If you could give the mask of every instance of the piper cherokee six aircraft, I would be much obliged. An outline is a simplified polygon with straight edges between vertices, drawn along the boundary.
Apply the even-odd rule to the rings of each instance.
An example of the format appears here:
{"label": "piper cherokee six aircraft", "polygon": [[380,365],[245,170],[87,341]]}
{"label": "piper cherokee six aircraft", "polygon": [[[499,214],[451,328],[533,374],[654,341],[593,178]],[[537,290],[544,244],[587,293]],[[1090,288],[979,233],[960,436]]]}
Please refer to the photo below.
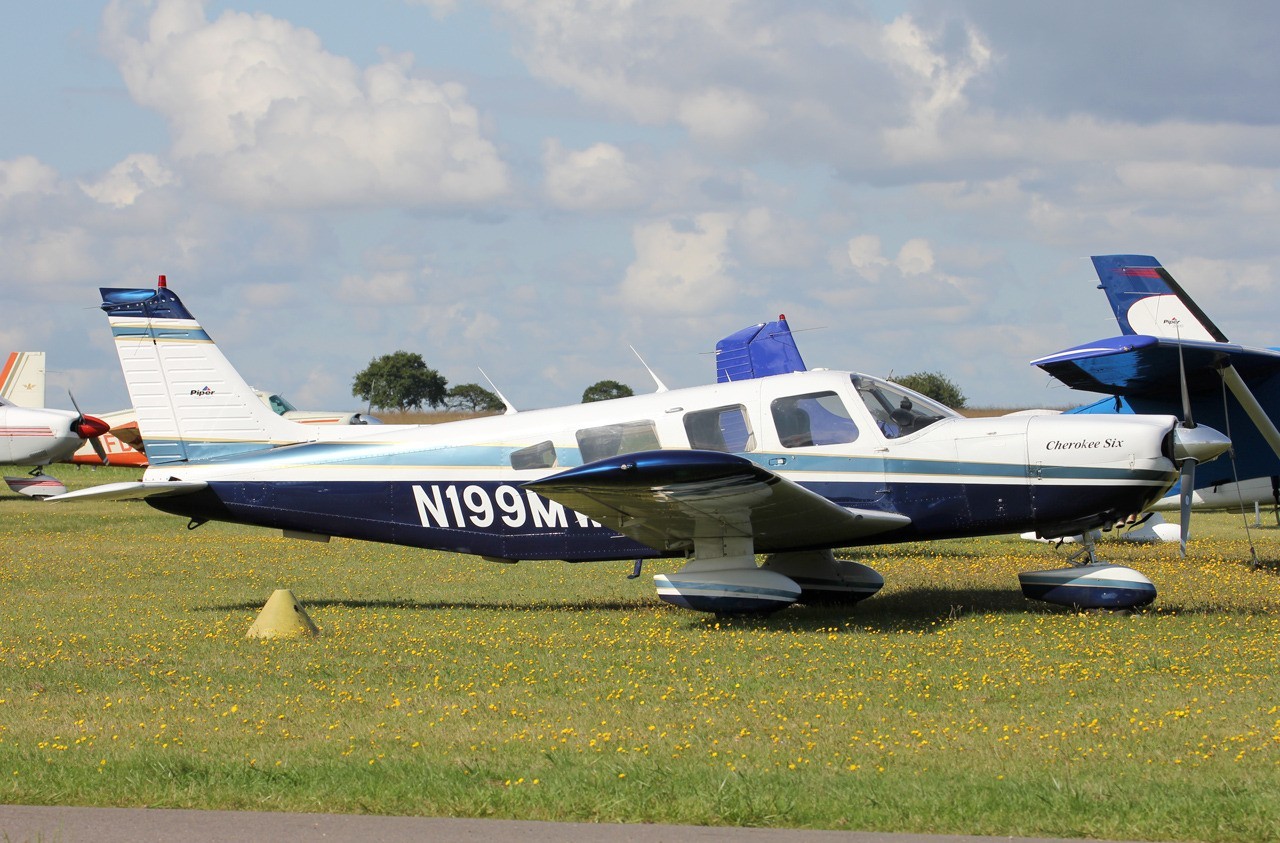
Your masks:
{"label": "piper cherokee six aircraft", "polygon": [[[1182,412],[1231,433],[1233,460],[1221,460],[1193,474],[1191,481],[1180,483],[1185,534],[1189,505],[1237,505],[1244,500],[1280,500],[1280,434],[1273,420],[1280,414],[1280,351],[1234,345],[1152,255],[1110,255],[1091,258],[1123,334],[1063,351],[1031,362],[1070,387],[1115,396],[1069,412],[1089,414]],[[1154,504],[1151,509],[1173,509],[1175,502],[1167,498]]]}
{"label": "piper cherokee six aircraft", "polygon": [[[878,590],[884,579],[867,566],[835,560],[831,549],[878,543],[1035,530],[1048,534],[1074,532],[1114,520],[1151,504],[1174,482],[1180,462],[1214,456],[1229,444],[1203,427],[1187,432],[1172,415],[964,418],[930,399],[877,378],[845,371],[815,370],[570,406],[424,426],[306,426],[281,418],[260,403],[203,328],[164,282],[155,289],[102,289],[102,298],[151,465],[142,480],[81,490],[55,498],[144,498],[155,508],[190,519],[189,526],[218,520],[270,527],[299,538],[345,537],[475,554],[494,561],[543,560],[590,561],[685,557],[679,572],[654,576],[660,598],[679,606],[718,613],[773,611],[797,601],[854,602]],[[1112,588],[1132,605],[1155,595],[1148,584]]]}

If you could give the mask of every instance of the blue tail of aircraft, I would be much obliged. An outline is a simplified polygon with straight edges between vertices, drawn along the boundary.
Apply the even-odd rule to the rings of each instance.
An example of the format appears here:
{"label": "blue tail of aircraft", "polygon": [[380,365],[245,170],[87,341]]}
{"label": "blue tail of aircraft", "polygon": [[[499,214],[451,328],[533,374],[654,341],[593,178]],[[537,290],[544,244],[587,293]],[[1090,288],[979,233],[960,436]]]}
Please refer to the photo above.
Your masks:
{"label": "blue tail of aircraft", "polygon": [[784,315],[780,315],[777,321],[759,324],[737,331],[718,342],[716,348],[717,382],[725,383],[807,370],[798,350]]}
{"label": "blue tail of aircraft", "polygon": [[1107,255],[1091,257],[1100,281],[1099,289],[1105,291],[1123,335],[1147,335],[1166,338],[1227,342],[1227,338],[1154,257],[1146,255]]}

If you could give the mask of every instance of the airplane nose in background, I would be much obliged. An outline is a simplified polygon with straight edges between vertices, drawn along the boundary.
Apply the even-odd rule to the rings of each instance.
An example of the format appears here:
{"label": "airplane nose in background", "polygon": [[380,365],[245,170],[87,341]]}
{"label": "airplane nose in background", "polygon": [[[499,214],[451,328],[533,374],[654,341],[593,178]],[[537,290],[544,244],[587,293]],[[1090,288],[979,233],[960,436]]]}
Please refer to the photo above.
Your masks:
{"label": "airplane nose in background", "polygon": [[1225,435],[1214,429],[1203,425],[1191,428],[1179,426],[1173,430],[1173,458],[1176,464],[1191,459],[1198,463],[1202,463],[1212,460],[1227,450],[1232,443]]}
{"label": "airplane nose in background", "polygon": [[82,438],[87,439],[102,435],[110,431],[110,425],[101,419],[89,415],[85,415],[72,427],[76,434]]}

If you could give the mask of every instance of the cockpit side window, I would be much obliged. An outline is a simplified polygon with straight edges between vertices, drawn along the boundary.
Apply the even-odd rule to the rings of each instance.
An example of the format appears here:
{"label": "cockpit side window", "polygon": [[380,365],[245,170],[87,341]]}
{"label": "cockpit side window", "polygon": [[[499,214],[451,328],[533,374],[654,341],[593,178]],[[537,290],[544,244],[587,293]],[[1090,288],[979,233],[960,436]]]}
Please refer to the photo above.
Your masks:
{"label": "cockpit side window", "polygon": [[770,405],[771,413],[780,443],[788,448],[847,443],[858,439],[859,430],[838,395],[833,392],[825,391],[776,399]]}
{"label": "cockpit side window", "polygon": [[863,375],[852,375],[852,383],[876,421],[877,425],[886,438],[892,439],[915,433],[944,418],[958,416],[955,412],[928,398],[898,385]]}
{"label": "cockpit side window", "polygon": [[691,448],[734,453],[755,450],[754,438],[745,409],[741,404],[690,412],[683,417],[684,424]]}

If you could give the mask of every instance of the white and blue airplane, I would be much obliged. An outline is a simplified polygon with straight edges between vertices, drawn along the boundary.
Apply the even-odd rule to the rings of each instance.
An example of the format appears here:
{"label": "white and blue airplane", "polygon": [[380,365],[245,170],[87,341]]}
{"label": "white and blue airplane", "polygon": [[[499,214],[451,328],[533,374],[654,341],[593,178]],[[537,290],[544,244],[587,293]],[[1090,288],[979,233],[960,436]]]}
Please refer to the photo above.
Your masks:
{"label": "white and blue airplane", "polygon": [[[264,406],[172,290],[162,283],[158,288],[100,290],[150,465],[141,480],[79,490],[54,500],[144,498],[153,507],[189,519],[189,527],[216,520],[280,529],[288,536],[326,540],[333,536],[473,554],[497,562],[631,560],[672,556],[687,560],[677,572],[654,576],[659,598],[682,607],[718,613],[768,612],[796,602],[854,603],[879,589],[884,580],[868,566],[834,559],[833,548],[1033,530],[1055,536],[1111,523],[1158,500],[1177,478],[1180,462],[1210,459],[1229,446],[1226,438],[1202,426],[1188,431],[1172,416],[1034,416],[968,419],[917,393],[875,377],[846,371],[812,370],[563,407],[424,426],[314,426],[288,421]],[[1155,597],[1150,580],[1109,577],[1101,570],[1091,583],[1050,582],[1044,590],[1054,602],[1137,606]]]}

